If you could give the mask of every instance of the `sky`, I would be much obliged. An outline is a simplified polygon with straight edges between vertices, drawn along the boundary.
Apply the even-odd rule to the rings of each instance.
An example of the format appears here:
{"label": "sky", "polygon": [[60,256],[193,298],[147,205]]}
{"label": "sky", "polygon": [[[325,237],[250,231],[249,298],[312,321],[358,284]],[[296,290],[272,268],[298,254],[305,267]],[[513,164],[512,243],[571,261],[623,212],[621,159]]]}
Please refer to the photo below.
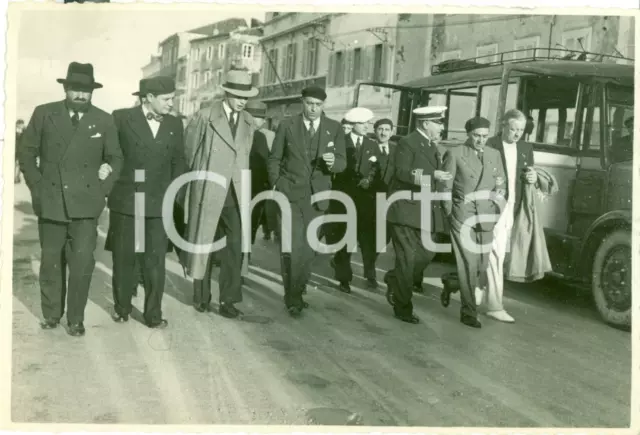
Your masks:
{"label": "sky", "polygon": [[18,43],[17,115],[27,120],[37,105],[53,101],[61,100],[64,96],[62,86],[55,79],[65,78],[68,64],[73,61],[93,64],[95,79],[105,86],[93,93],[93,102],[97,107],[110,112],[118,108],[132,106],[135,97],[131,95],[137,88],[142,75],[141,67],[149,62],[151,55],[157,54],[159,42],[172,34],[233,17],[245,18],[249,24],[250,17],[264,20],[264,13],[248,14],[245,10],[235,14],[231,12],[194,10],[178,11],[160,11],[37,11],[24,11],[20,17]]}

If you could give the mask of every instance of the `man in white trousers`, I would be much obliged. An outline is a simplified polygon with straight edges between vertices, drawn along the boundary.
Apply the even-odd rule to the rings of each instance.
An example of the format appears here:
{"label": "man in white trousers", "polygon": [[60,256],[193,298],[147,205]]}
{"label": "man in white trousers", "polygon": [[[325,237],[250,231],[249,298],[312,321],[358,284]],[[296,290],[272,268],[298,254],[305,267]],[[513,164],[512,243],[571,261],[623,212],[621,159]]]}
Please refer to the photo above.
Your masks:
{"label": "man in white trousers", "polygon": [[492,251],[489,257],[488,276],[488,285],[486,291],[486,295],[481,292],[476,294],[476,302],[480,305],[484,301],[488,316],[496,320],[508,323],[513,323],[514,319],[503,307],[504,275],[503,266],[508,248],[509,249],[514,218],[522,198],[522,182],[533,184],[537,182],[537,172],[533,170],[534,160],[533,144],[521,140],[528,120],[520,110],[512,109],[506,112],[502,119],[502,131],[487,141],[487,146],[498,150],[501,155],[507,178],[507,205],[494,229]]}

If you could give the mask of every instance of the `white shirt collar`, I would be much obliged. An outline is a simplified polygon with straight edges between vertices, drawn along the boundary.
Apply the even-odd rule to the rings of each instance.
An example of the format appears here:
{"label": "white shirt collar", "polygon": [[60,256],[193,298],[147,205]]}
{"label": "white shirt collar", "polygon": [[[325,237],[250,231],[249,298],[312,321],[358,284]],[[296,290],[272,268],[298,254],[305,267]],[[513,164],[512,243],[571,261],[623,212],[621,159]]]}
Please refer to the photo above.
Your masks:
{"label": "white shirt collar", "polygon": [[[351,132],[350,135],[352,140],[354,144],[357,144],[359,139],[364,137],[362,136],[360,136]],[[361,139],[361,142],[363,142],[363,139]]]}
{"label": "white shirt collar", "polygon": [[312,121],[303,116],[303,120],[305,125],[308,130],[311,123],[313,123],[314,129],[316,131],[318,130],[321,118],[319,117],[316,119]]}
{"label": "white shirt collar", "polygon": [[382,152],[382,150],[386,150],[388,153],[389,147],[389,143],[387,142],[383,142],[385,143],[379,143],[379,148]]}
{"label": "white shirt collar", "polygon": [[[223,100],[222,107],[223,105],[223,109],[228,120],[230,120],[230,118],[232,111],[231,107],[230,107],[226,101],[227,100]],[[238,115],[238,112],[236,112],[236,115]]]}
{"label": "white shirt collar", "polygon": [[142,110],[144,115],[148,122],[159,122],[155,119],[150,119],[146,118],[149,112],[150,113],[152,112],[145,106],[147,105],[142,104]]}

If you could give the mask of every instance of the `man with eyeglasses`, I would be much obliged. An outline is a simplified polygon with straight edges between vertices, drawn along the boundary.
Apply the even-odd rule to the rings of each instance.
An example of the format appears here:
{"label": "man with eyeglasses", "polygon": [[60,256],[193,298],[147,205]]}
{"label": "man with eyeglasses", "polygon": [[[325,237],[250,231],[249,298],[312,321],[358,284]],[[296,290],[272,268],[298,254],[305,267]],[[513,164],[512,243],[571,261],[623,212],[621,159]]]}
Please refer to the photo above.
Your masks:
{"label": "man with eyeglasses", "polygon": [[[412,297],[415,276],[423,271],[431,262],[435,256],[435,252],[430,252],[423,243],[423,238],[434,240],[433,234],[445,232],[444,218],[440,203],[435,201],[431,202],[430,226],[426,227],[426,220],[422,216],[422,201],[412,198],[395,201],[389,208],[387,218],[391,225],[391,238],[395,253],[395,267],[385,275],[385,282],[388,286],[387,299],[393,307],[395,317],[402,321],[413,324],[419,323],[419,319],[413,312]],[[433,192],[437,191],[437,182],[443,182],[451,179],[451,175],[441,169],[441,154],[437,146],[443,129],[445,106],[423,107],[414,110],[417,130],[401,140],[397,147],[394,161],[393,176],[390,183],[389,195],[401,191],[409,191],[413,194],[418,193],[424,188]]]}

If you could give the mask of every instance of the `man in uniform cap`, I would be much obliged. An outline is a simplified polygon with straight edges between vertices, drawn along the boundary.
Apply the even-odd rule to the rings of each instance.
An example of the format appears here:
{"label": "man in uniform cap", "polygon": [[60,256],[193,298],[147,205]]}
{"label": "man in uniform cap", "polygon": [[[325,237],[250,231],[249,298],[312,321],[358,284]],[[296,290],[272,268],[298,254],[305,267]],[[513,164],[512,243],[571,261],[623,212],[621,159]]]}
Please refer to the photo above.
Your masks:
{"label": "man in uniform cap", "polygon": [[[256,127],[252,116],[244,110],[248,100],[258,95],[258,89],[253,86],[251,76],[247,71],[231,70],[227,74],[225,83],[221,87],[224,92],[223,99],[196,113],[190,121],[185,132],[185,156],[188,170],[215,172],[228,182],[226,189],[210,181],[196,180],[188,183],[183,209],[186,215],[185,239],[190,243],[205,247],[226,236],[226,245],[214,255],[220,264],[219,287],[219,313],[226,318],[236,318],[243,313],[234,305],[242,301],[242,269],[244,256],[242,250],[242,226],[238,196],[241,191],[242,170],[249,170],[249,156]],[[212,253],[184,252],[180,260],[194,281],[194,308],[202,313],[211,311],[211,282],[214,259]]]}
{"label": "man in uniform cap", "polygon": [[[95,263],[94,254],[97,241],[97,220],[105,206],[105,198],[111,191],[122,167],[122,153],[118,141],[118,134],[112,116],[91,104],[93,91],[103,86],[94,80],[93,65],[73,62],[69,65],[66,78],[57,81],[64,85],[65,100],[37,106],[17,148],[18,159],[27,185],[31,192],[34,211],[38,218],[39,235],[42,252],[39,276],[43,317],[42,328],[52,329],[57,327],[64,312],[64,294],[67,293],[67,311],[68,333],[73,336],[85,335],[84,314]],[[111,173],[99,176],[104,162],[111,165]],[[68,289],[66,275],[67,261],[69,268]]]}
{"label": "man in uniform cap", "polygon": [[[367,108],[357,107],[348,111],[344,118],[347,124],[352,126],[350,133],[345,135],[345,142],[347,161],[347,169],[334,177],[333,188],[346,194],[355,202],[357,215],[357,238],[365,263],[365,276],[371,288],[377,286],[375,271],[375,229],[370,226],[372,214],[375,214],[375,192],[370,188],[374,178],[376,169],[376,145],[374,141],[367,137],[368,124],[374,116],[373,112]],[[350,284],[353,278],[350,247],[344,245],[332,258],[331,265],[334,269],[335,278],[339,283],[339,290],[346,293],[351,293]],[[338,243],[345,235],[347,230],[347,223],[340,222],[331,224],[331,229],[327,235],[327,239],[330,244]],[[331,214],[345,214],[346,210],[343,203],[339,201],[331,201]],[[373,257],[373,269],[371,262]]]}
{"label": "man in uniform cap", "polygon": [[292,211],[292,228],[283,228],[282,240],[286,238],[291,240],[291,252],[284,252],[281,245],[281,265],[285,296],[285,305],[290,315],[296,317],[309,305],[301,298],[311,274],[311,268],[315,253],[306,236],[307,228],[312,220],[326,211],[328,207],[326,200],[311,204],[311,196],[316,193],[330,190],[332,186],[331,179],[333,174],[342,172],[346,166],[344,134],[339,123],[323,115],[323,107],[326,96],[324,89],[317,87],[310,87],[302,90],[302,113],[282,121],[278,127],[272,150],[268,162],[268,168],[270,185],[289,199]]}
{"label": "man in uniform cap", "polygon": [[[265,127],[267,105],[259,101],[254,100],[250,100],[245,107],[246,111],[253,116],[256,128],[251,149],[249,166],[251,170],[252,184],[252,196],[255,196],[264,191],[269,189],[269,185],[267,167],[267,161],[272,145],[275,133]],[[264,238],[268,240],[275,225],[275,217],[273,213],[275,210],[271,201],[268,200],[257,203],[252,213],[252,243],[254,243],[258,228],[262,226],[264,234]]]}
{"label": "man in uniform cap", "polygon": [[[120,177],[109,198],[109,233],[113,262],[112,284],[114,301],[113,321],[120,323],[127,322],[132,311],[132,291],[138,283],[136,262],[140,266],[144,283],[145,297],[143,317],[148,328],[164,328],[169,323],[162,317],[162,301],[165,283],[165,258],[170,245],[162,221],[162,206],[165,193],[169,185],[185,171],[182,121],[171,114],[175,92],[175,81],[169,77],[160,76],[139,81],[139,90],[133,93],[140,99],[141,106],[117,110],[113,112],[124,157],[124,166]],[[137,217],[144,217],[144,242],[140,246],[135,229]],[[144,204],[140,208],[134,195],[144,192]]]}
{"label": "man in uniform cap", "polygon": [[[412,296],[414,284],[422,274],[424,270],[434,258],[435,253],[428,250],[422,242],[423,232],[425,237],[434,240],[433,234],[445,232],[444,219],[440,204],[434,200],[431,205],[430,227],[425,227],[421,214],[422,205],[421,200],[397,200],[389,207],[388,220],[391,225],[391,238],[395,252],[395,268],[387,273],[385,280],[388,287],[387,299],[393,306],[395,317],[405,322],[415,324],[419,323],[419,318],[413,313]],[[389,191],[389,195],[399,191],[419,192],[424,188],[436,191],[436,182],[448,180],[451,175],[441,169],[440,153],[437,147],[443,127],[444,112],[447,108],[443,106],[436,107],[424,107],[414,110],[417,130],[400,140],[396,151]]]}
{"label": "man in uniform cap", "polygon": [[[443,168],[453,176],[444,183],[442,190],[451,193],[451,201],[445,201],[444,205],[451,229],[451,240],[455,255],[461,298],[460,320],[465,325],[479,329],[481,325],[477,318],[477,302],[475,296],[476,290],[486,287],[488,262],[492,244],[494,227],[504,208],[505,173],[500,153],[494,149],[485,147],[489,134],[490,121],[481,117],[473,117],[464,125],[468,134],[468,140],[461,146],[449,148],[444,156]],[[484,195],[492,195],[488,200]],[[487,217],[494,220],[487,222]]]}

